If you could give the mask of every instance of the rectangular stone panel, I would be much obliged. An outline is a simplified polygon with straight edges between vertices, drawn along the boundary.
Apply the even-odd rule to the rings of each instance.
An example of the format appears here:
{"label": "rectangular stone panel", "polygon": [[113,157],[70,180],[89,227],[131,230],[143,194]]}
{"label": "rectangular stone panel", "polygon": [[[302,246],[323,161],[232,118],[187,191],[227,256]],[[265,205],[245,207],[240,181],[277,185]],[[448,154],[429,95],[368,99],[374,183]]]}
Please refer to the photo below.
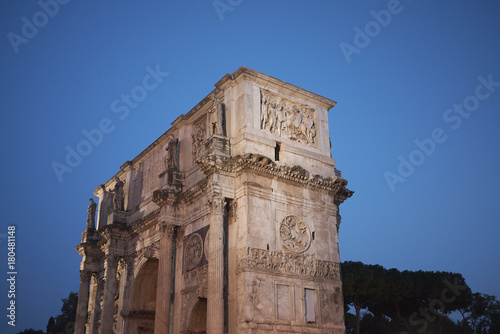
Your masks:
{"label": "rectangular stone panel", "polygon": [[277,319],[280,320],[292,320],[292,304],[293,302],[291,294],[291,287],[288,285],[280,284],[276,284],[276,291],[277,299],[276,297],[277,303],[276,301]]}

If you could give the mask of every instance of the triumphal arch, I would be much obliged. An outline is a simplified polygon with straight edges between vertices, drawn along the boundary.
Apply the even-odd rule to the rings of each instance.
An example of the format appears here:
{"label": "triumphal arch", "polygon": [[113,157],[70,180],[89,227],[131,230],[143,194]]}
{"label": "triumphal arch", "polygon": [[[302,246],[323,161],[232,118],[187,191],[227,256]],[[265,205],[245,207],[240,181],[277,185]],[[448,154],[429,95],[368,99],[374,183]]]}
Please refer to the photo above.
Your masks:
{"label": "triumphal arch", "polygon": [[335,105],[334,101],[242,66],[232,74],[227,74],[215,84],[215,89],[186,114],[178,117],[169,129],[134,159],[123,164],[117,174],[94,190],[99,202],[90,201],[86,228],[76,249],[81,255],[79,296],[75,333],[231,333],[344,333],[342,287],[339,264],[338,233],[340,222],[339,205],[353,194],[335,166],[330,150],[328,111]]}

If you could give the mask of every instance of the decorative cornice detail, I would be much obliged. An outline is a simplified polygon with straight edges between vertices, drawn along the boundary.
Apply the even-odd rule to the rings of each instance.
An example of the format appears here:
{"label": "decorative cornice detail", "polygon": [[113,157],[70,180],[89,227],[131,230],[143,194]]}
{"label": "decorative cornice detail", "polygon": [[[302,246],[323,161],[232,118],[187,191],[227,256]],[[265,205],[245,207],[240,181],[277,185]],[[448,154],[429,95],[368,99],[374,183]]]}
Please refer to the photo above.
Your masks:
{"label": "decorative cornice detail", "polygon": [[303,185],[312,188],[326,190],[336,193],[339,200],[344,200],[352,196],[354,192],[346,188],[348,181],[341,177],[325,177],[318,175],[311,175],[307,170],[300,166],[296,165],[278,165],[271,159],[263,155],[251,153],[237,156],[233,158],[223,158],[205,157],[199,158],[196,162],[201,170],[207,175],[217,172],[236,174],[246,169],[254,170],[271,176]]}
{"label": "decorative cornice detail", "polygon": [[160,190],[155,190],[153,193],[153,199],[152,199],[154,203],[161,207],[165,205],[170,205],[172,206],[176,204],[178,196],[180,192],[169,189],[158,189]]}
{"label": "decorative cornice detail", "polygon": [[155,225],[160,212],[160,209],[157,210],[149,214],[143,218],[135,222],[131,227],[131,231],[130,235],[132,236],[137,235]]}

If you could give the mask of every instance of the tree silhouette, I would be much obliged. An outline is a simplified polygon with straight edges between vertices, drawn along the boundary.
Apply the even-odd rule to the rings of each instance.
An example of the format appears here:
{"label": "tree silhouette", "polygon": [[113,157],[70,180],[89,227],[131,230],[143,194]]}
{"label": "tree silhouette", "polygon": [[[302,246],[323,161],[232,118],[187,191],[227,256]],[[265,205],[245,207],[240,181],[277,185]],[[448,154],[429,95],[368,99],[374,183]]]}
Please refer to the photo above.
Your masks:
{"label": "tree silhouette", "polygon": [[41,330],[35,330],[31,328],[18,333],[19,334],[46,334]]}

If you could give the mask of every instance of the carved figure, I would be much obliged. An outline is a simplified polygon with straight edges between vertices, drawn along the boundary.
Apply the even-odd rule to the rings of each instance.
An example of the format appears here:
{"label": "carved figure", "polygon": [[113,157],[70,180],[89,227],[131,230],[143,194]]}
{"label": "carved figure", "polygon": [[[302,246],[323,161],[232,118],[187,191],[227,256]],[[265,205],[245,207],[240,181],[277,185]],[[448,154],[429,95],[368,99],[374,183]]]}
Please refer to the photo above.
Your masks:
{"label": "carved figure", "polygon": [[95,229],[95,217],[97,204],[95,202],[92,198],[89,199],[90,203],[90,204],[87,209],[88,215],[86,223],[87,223],[87,229]]}
{"label": "carved figure", "polygon": [[254,309],[258,314],[262,315],[263,306],[260,301],[259,294],[260,296],[260,289],[263,279],[259,277],[256,277],[252,282],[250,295],[249,293],[250,304],[253,305]]}
{"label": "carved figure", "polygon": [[115,178],[116,183],[113,192],[113,207],[114,211],[124,211],[124,191],[123,193],[124,182],[120,180],[116,175]]}
{"label": "carved figure", "polygon": [[176,138],[172,137],[167,146],[167,169],[176,170],[180,169],[179,168],[179,140]]}
{"label": "carved figure", "polygon": [[211,120],[210,125],[210,135],[218,135],[225,136],[224,119],[224,105],[220,99],[214,95],[213,98],[213,105],[210,110],[210,114],[215,114],[210,117]]}

